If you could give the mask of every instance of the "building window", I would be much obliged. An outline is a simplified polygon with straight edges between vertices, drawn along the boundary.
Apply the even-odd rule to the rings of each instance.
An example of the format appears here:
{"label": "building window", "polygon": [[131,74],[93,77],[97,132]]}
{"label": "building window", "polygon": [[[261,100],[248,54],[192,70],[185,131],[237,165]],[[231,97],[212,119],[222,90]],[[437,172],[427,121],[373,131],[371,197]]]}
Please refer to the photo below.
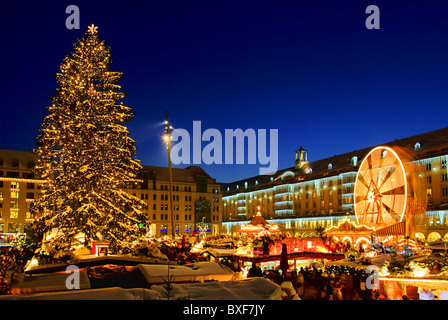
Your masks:
{"label": "building window", "polygon": [[414,146],[414,150],[419,150],[421,147],[420,143],[418,141]]}
{"label": "building window", "polygon": [[443,187],[442,190],[442,196],[448,196],[448,187]]}
{"label": "building window", "polygon": [[446,182],[447,180],[447,173],[443,173],[445,174],[441,174],[441,180],[442,182]]}
{"label": "building window", "polygon": [[328,170],[331,170],[333,167],[332,163],[329,163],[328,166]]}
{"label": "building window", "polygon": [[18,210],[11,210],[10,213],[10,218],[18,218]]}
{"label": "building window", "polygon": [[19,178],[20,174],[19,176],[19,172],[11,171],[7,171],[6,174],[7,177],[14,178]]}
{"label": "building window", "polygon": [[358,160],[357,156],[353,156],[351,159],[351,162],[352,166],[357,166]]}
{"label": "building window", "polygon": [[425,166],[426,170],[427,171],[431,171],[431,162],[427,162]]}

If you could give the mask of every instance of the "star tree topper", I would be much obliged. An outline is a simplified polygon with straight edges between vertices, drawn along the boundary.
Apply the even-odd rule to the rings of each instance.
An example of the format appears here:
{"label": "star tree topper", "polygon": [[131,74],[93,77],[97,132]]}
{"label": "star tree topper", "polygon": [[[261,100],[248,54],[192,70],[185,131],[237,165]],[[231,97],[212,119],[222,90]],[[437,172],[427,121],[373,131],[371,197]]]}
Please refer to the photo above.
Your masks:
{"label": "star tree topper", "polygon": [[95,34],[93,33],[98,33],[98,27],[93,24],[92,23],[89,27],[88,25],[88,33]]}

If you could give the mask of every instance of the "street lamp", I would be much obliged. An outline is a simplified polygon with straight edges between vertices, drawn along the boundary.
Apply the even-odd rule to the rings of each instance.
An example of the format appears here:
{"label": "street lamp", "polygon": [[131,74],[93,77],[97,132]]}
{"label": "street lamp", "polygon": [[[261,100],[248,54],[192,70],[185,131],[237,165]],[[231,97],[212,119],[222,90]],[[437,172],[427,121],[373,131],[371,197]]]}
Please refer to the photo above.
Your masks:
{"label": "street lamp", "polygon": [[171,231],[172,237],[174,240],[175,234],[174,216],[173,207],[173,203],[172,205],[173,197],[172,177],[171,158],[170,154],[171,150],[171,132],[173,128],[169,124],[168,117],[168,113],[166,110],[165,132],[164,138],[167,148],[168,154],[169,176],[169,203],[171,222]]}
{"label": "street lamp", "polygon": [[202,218],[202,228],[203,234],[205,237],[206,231],[205,220],[205,216],[203,217]]}

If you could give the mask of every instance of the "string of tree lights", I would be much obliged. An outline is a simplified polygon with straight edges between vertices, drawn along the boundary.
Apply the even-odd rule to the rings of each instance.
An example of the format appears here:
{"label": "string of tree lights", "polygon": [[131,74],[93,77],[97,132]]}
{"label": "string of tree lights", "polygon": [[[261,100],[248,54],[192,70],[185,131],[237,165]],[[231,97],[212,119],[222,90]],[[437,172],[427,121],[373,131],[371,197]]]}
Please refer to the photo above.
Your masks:
{"label": "string of tree lights", "polygon": [[86,32],[85,37],[78,40],[74,45],[75,52],[65,57],[56,78],[60,87],[56,89],[56,96],[51,98],[52,104],[47,108],[48,114],[44,118],[37,141],[37,149],[33,150],[38,158],[34,173],[47,181],[42,186],[40,198],[36,201],[33,210],[41,214],[42,218],[38,220],[36,230],[43,235],[52,234],[51,243],[60,248],[69,248],[80,234],[84,239],[84,246],[89,247],[93,241],[105,240],[110,242],[109,248],[113,252],[124,252],[141,236],[146,204],[123,189],[138,182],[137,176],[141,169],[140,161],[134,158],[136,150],[134,140],[129,137],[127,128],[121,123],[130,121],[134,115],[131,108],[117,102],[125,96],[118,84],[123,73],[108,71],[111,63],[110,49],[104,42],[99,40],[97,26],[91,25]]}

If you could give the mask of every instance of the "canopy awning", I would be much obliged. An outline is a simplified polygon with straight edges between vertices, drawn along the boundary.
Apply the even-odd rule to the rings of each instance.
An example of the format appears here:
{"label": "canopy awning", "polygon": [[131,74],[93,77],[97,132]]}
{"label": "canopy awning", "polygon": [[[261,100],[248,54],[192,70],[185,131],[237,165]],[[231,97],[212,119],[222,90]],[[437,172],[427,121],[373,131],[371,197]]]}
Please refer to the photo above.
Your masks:
{"label": "canopy awning", "polygon": [[400,236],[398,235],[404,236],[405,234],[405,221],[402,221],[382,228],[377,230],[376,230],[375,234],[378,236]]}

